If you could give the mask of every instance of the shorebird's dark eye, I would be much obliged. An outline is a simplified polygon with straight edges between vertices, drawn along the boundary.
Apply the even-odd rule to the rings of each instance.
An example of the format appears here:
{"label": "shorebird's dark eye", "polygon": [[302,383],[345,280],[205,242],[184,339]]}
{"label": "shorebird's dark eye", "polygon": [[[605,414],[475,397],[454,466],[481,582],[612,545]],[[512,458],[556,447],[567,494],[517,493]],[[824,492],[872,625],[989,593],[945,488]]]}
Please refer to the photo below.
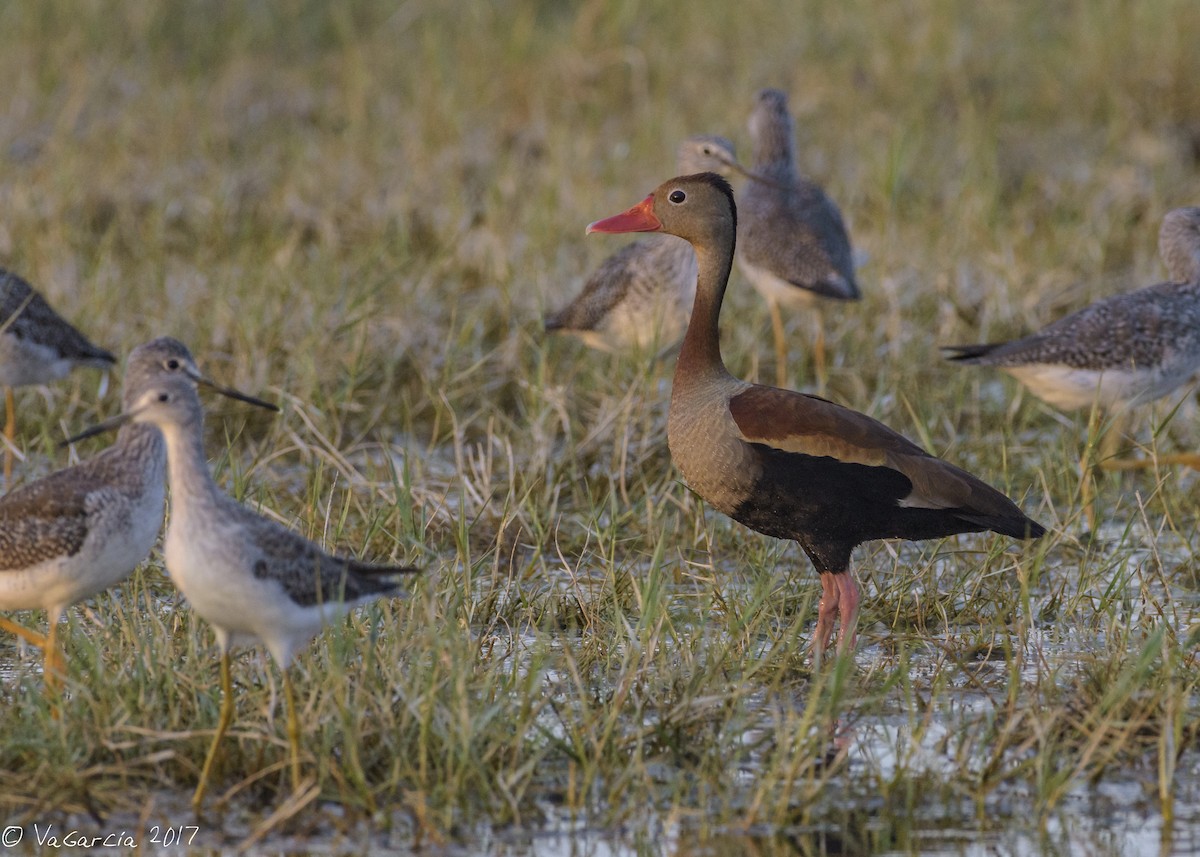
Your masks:
{"label": "shorebird's dark eye", "polygon": [[681,190],[674,190],[669,194],[668,198],[671,203],[680,204],[686,200],[686,193]]}
{"label": "shorebird's dark eye", "polygon": [[158,401],[162,403],[170,402],[170,394],[163,392],[165,393],[160,393],[158,397]]}
{"label": "shorebird's dark eye", "polygon": [[177,359],[169,359],[166,364],[166,368],[173,371],[179,369],[181,364]]}

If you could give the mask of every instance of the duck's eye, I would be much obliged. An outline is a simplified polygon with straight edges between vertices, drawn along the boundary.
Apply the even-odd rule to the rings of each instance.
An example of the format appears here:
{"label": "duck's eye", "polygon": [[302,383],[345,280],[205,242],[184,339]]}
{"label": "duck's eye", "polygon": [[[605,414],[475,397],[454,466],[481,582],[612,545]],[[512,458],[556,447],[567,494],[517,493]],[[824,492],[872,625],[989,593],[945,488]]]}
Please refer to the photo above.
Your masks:
{"label": "duck's eye", "polygon": [[180,362],[176,359],[169,359],[166,363],[166,368],[173,371],[180,369]]}
{"label": "duck's eye", "polygon": [[159,403],[165,403],[170,401],[170,394],[164,392],[159,394],[158,399]]}
{"label": "duck's eye", "polygon": [[671,192],[668,197],[669,201],[674,204],[681,204],[686,200],[687,196],[685,192],[677,189]]}

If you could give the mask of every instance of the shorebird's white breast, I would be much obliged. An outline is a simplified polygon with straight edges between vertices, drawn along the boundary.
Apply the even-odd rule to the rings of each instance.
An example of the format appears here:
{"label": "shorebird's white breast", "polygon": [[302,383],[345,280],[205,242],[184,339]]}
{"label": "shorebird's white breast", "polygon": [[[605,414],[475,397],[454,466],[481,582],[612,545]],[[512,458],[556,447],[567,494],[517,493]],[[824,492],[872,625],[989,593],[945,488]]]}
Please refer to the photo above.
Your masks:
{"label": "shorebird's white breast", "polygon": [[256,573],[256,564],[270,562],[251,535],[236,519],[219,516],[197,518],[186,514],[172,519],[164,549],[168,573],[194,610],[208,622],[224,631],[232,645],[251,645],[261,640],[283,667],[326,624],[345,614],[347,606],[341,603],[301,605],[291,599],[280,583]]}

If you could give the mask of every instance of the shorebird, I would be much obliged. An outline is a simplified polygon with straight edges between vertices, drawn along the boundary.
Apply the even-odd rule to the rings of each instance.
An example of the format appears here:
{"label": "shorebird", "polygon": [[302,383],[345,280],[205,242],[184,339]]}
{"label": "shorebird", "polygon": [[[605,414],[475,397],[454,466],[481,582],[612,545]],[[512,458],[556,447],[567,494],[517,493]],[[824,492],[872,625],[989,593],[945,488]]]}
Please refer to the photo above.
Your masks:
{"label": "shorebird", "polygon": [[818,385],[823,388],[826,371],[824,329],[819,306],[820,299],[851,301],[860,299],[849,236],[839,209],[818,184],[801,175],[795,163],[793,119],[788,109],[786,94],[776,89],[760,90],[748,123],[753,145],[752,179],[743,187],[737,258],[740,269],[768,303],[775,344],[777,385],[787,384],[787,347],[780,307],[785,305],[808,308],[815,321],[813,353]]}
{"label": "shorebird", "polygon": [[[1188,381],[1200,366],[1200,206],[1174,209],[1165,216],[1159,231],[1159,251],[1171,281],[1100,300],[1022,339],[1007,342],[943,347],[951,360],[965,364],[994,366],[1010,374],[1046,402],[1065,411],[1097,406],[1125,416],[1129,408],[1161,398]],[[1122,433],[1115,425],[1106,433],[1099,455],[1099,467],[1111,469],[1131,469],[1150,465],[1150,460],[1131,461],[1112,458]],[[1157,463],[1182,463],[1200,469],[1200,454],[1158,456]]]}
{"label": "shorebird", "polygon": [[10,484],[15,436],[15,387],[44,384],[63,378],[76,366],[110,367],[117,361],[111,353],[94,345],[79,331],[56,312],[24,279],[9,271],[0,268],[0,386],[5,387],[6,419],[4,432],[8,442],[5,454],[4,473],[6,485]]}
{"label": "shorebird", "polygon": [[[562,309],[545,317],[545,331],[572,333],[590,347],[609,352],[640,351],[653,347],[666,351],[676,344],[683,333],[695,292],[696,260],[690,245],[672,236],[656,236],[630,244],[608,257],[588,280],[580,294]],[[701,135],[688,138],[679,145],[677,152],[677,170],[683,174],[711,171],[724,175],[740,170],[732,142],[722,137]]]}
{"label": "shorebird", "polygon": [[[113,445],[89,460],[64,469],[0,497],[0,610],[46,609],[48,613],[48,633],[43,636],[0,616],[0,626],[44,650],[44,675],[48,691],[55,689],[66,667],[55,637],[64,609],[120,582],[148,556],[164,520],[166,449],[159,432],[145,425],[129,425],[122,429]],[[200,374],[187,348],[175,339],[160,338],[136,348],[128,358],[124,384],[123,406],[130,407],[151,387],[165,378],[178,376],[184,384],[204,384],[225,395],[277,410],[274,406],[211,382]]]}
{"label": "shorebird", "polygon": [[838,652],[852,651],[860,592],[849,566],[853,548],[866,541],[885,538],[932,539],[967,532],[992,531],[1017,538],[1036,538],[1045,531],[1003,494],[968,473],[934,456],[874,419],[821,398],[738,380],[727,371],[720,354],[718,319],[734,257],[737,212],[731,188],[723,178],[711,173],[671,179],[627,212],[591,224],[587,231],[605,233],[663,231],[689,241],[695,249],[699,271],[696,299],[676,365],[668,421],[670,455],[691,488],[717,510],[760,533],[797,541],[818,570],[823,591],[811,647],[818,666],[839,622]]}
{"label": "shorebird", "polygon": [[294,655],[325,626],[335,622],[356,607],[380,597],[401,594],[396,575],[415,573],[417,568],[371,565],[354,559],[331,556],[313,542],[252,511],[226,495],[211,478],[203,445],[203,412],[194,387],[182,379],[168,378],[147,388],[128,410],[82,434],[88,436],[129,423],[156,426],[166,443],[172,509],[163,550],[167,572],[193,609],[213,627],[220,656],[220,678],[223,697],[218,723],[192,802],[199,812],[219,745],[235,713],[229,655],[232,646],[263,643],[281,669],[286,706],[292,785],[300,788],[300,731],[289,668]]}

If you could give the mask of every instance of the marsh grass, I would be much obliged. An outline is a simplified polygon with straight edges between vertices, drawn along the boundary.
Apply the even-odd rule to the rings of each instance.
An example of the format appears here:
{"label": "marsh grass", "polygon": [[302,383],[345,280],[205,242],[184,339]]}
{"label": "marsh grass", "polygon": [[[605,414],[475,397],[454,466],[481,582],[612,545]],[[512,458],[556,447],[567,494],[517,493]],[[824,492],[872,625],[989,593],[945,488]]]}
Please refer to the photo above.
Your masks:
{"label": "marsh grass", "polygon": [[[290,796],[278,670],[260,653],[236,659],[237,717],[218,770],[203,843],[366,843],[399,851],[426,843],[523,854],[564,836],[641,853],[971,852],[980,842],[1005,852],[1120,853],[1198,836],[1196,477],[1170,468],[1101,479],[1097,532],[1085,534],[1078,463],[1089,438],[1086,416],[1058,415],[998,376],[942,364],[936,345],[1021,334],[1095,298],[1161,279],[1154,238],[1163,212],[1196,200],[1199,8],[1192,2],[917,3],[560,4],[306,3],[290,8],[178,1],[158,4],[45,2],[1,7],[0,261],[26,276],[97,341],[123,352],[155,334],[180,336],[215,378],[280,400],[278,419],[213,401],[208,440],[218,478],[234,496],[334,548],[426,567],[408,598],[365,609],[323,635],[295,664],[310,786]],[[762,538],[711,513],[681,485],[664,446],[670,363],[604,356],[540,335],[540,314],[568,299],[613,242],[582,237],[585,223],[629,206],[668,175],[677,139],[696,132],[727,133],[747,151],[744,121],[752,91],[767,84],[791,91],[802,167],[827,185],[867,254],[862,305],[828,309],[829,395],[873,415],[1008,491],[1052,533],[1033,546],[984,537],[860,548],[855,565],[865,590],[859,654],[813,675],[805,654],[820,589],[798,549]],[[57,720],[42,695],[37,654],[0,639],[0,817],[97,828],[181,822],[220,707],[212,633],[175,597],[156,555],[123,586],[73,610],[64,635],[72,671]],[[62,465],[57,439],[117,408],[116,387],[85,374],[19,396],[24,479]],[[770,378],[765,309],[736,275],[723,319],[724,353],[733,372]],[[1135,418],[1142,454],[1196,446],[1191,394]],[[793,377],[807,378],[806,323],[793,319]]]}

